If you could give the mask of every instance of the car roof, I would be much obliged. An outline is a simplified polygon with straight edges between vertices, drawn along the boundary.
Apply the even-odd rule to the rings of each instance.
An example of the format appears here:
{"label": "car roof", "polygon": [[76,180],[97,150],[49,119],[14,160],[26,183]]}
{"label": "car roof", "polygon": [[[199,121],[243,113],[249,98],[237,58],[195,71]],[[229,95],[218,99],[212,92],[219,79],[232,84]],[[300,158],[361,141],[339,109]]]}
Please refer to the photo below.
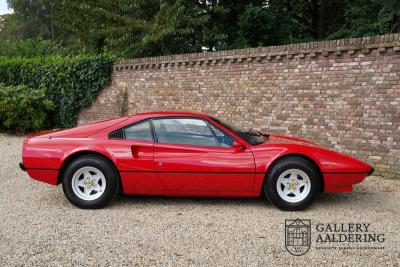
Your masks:
{"label": "car roof", "polygon": [[130,117],[142,116],[149,117],[166,117],[171,116],[196,117],[209,118],[209,116],[205,114],[191,112],[179,111],[156,111],[154,112],[149,112],[134,114],[130,115]]}

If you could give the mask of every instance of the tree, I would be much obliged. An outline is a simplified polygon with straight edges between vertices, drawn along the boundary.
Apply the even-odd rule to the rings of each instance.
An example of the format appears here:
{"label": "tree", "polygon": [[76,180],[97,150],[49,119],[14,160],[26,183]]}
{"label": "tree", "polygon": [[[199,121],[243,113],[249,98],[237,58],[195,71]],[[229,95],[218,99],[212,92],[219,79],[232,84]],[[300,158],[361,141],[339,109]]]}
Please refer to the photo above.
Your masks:
{"label": "tree", "polygon": [[[46,41],[63,47],[71,53],[97,53],[110,52],[122,57],[135,57],[241,48],[246,47],[275,45],[318,40],[400,32],[400,0],[307,0],[303,1],[291,0],[189,0],[80,0],[7,0],[16,13],[3,17],[0,21],[0,44],[31,40],[41,42]],[[8,46],[3,46],[4,55]],[[30,46],[23,43],[23,47]]]}
{"label": "tree", "polygon": [[42,37],[46,39],[52,39],[56,38],[57,34],[57,30],[52,19],[60,15],[57,12],[58,1],[52,0],[37,0],[33,1],[27,0],[8,0],[8,5],[14,9],[14,14],[12,14],[18,25],[18,31],[14,31],[16,39],[26,39],[38,37]]}
{"label": "tree", "polygon": [[372,35],[400,32],[400,2],[397,0],[384,0],[380,1],[374,0],[346,0],[344,6],[346,7],[343,11],[341,18],[341,22],[336,29],[331,31],[328,36],[329,39],[338,38],[354,37]]}

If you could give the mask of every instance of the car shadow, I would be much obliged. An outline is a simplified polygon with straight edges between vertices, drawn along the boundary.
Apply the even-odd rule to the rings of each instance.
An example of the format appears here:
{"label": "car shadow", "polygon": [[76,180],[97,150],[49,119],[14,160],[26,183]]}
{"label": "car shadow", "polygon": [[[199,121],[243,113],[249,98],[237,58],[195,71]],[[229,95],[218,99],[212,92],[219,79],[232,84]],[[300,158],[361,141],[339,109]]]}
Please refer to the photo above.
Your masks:
{"label": "car shadow", "polygon": [[[120,193],[108,207],[114,209],[125,208],[128,206],[149,206],[181,206],[185,207],[202,206],[208,206],[213,207],[217,206],[226,207],[241,207],[268,208],[276,209],[274,205],[264,197],[247,198],[235,197],[211,197],[157,196],[135,195],[127,195]],[[314,210],[324,209],[332,207],[341,208],[348,208],[350,203],[353,205],[358,205],[362,203],[373,203],[378,197],[381,201],[385,201],[372,192],[358,191],[352,191],[354,192],[334,193],[321,193],[310,208],[305,210]],[[54,205],[54,200],[59,201],[66,205],[68,202],[65,198],[61,189],[59,187],[58,190],[49,190],[43,195],[42,202],[52,206]]]}
{"label": "car shadow", "polygon": [[[275,208],[273,204],[264,197],[249,198],[231,197],[187,197],[165,196],[154,196],[132,195],[119,194],[112,204],[113,208],[120,206],[140,205],[151,206],[174,206],[178,205],[183,206],[191,206],[195,205],[204,206],[220,206],[253,207],[258,208],[262,207],[269,208]],[[358,192],[349,192],[347,193],[321,193],[317,198],[311,208],[316,207],[326,207],[330,206],[343,207],[348,207],[348,204],[356,205],[371,200],[371,196],[367,194]]]}
{"label": "car shadow", "polygon": [[134,204],[137,205],[158,205],[162,206],[169,205],[173,206],[178,205],[202,205],[200,206],[208,205],[213,206],[218,205],[225,206],[223,205],[234,206],[257,206],[272,205],[268,201],[261,197],[257,198],[251,198],[229,197],[206,197],[166,196],[156,196],[134,195],[129,195],[119,194],[113,203],[113,206]]}
{"label": "car shadow", "polygon": [[322,193],[316,198],[315,204],[319,206],[332,207],[332,206],[339,207],[349,207],[350,203],[353,207],[365,203],[374,203],[378,196],[368,192],[352,191],[354,192],[331,193]]}

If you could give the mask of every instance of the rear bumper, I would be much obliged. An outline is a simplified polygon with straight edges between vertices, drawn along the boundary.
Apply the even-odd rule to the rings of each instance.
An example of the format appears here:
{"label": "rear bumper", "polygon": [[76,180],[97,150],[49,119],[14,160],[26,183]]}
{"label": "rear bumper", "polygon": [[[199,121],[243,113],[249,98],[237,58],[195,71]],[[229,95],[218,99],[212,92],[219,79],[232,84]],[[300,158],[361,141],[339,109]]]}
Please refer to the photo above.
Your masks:
{"label": "rear bumper", "polygon": [[59,184],[58,183],[58,170],[40,169],[27,169],[27,172],[30,177],[36,180],[50,184],[55,185]]}
{"label": "rear bumper", "polygon": [[27,169],[22,161],[21,163],[20,161],[19,166],[21,170],[27,172],[30,177],[36,180],[38,180],[49,184],[56,185],[58,184],[58,174],[59,170],[47,169]]}

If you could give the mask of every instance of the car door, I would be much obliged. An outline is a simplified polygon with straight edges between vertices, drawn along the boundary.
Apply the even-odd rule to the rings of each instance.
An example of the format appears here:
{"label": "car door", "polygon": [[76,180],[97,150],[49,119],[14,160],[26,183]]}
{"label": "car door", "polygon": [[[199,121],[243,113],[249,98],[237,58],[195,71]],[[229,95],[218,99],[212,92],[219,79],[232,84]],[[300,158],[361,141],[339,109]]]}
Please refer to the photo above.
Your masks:
{"label": "car door", "polygon": [[154,163],[154,142],[149,120],[140,121],[118,130],[110,134],[110,146],[113,154],[116,159],[122,181],[124,192],[130,194],[159,194],[161,191],[162,184],[158,175],[157,175]]}
{"label": "car door", "polygon": [[234,148],[232,143],[227,142],[221,143],[213,127],[205,120],[195,117],[171,117],[167,118],[156,118],[152,119],[152,123],[156,138],[156,142],[154,146],[154,162],[161,181],[169,193],[191,195],[212,195],[218,192],[232,193],[243,192],[248,192],[252,190],[255,168],[253,156],[250,150],[246,147]]}

